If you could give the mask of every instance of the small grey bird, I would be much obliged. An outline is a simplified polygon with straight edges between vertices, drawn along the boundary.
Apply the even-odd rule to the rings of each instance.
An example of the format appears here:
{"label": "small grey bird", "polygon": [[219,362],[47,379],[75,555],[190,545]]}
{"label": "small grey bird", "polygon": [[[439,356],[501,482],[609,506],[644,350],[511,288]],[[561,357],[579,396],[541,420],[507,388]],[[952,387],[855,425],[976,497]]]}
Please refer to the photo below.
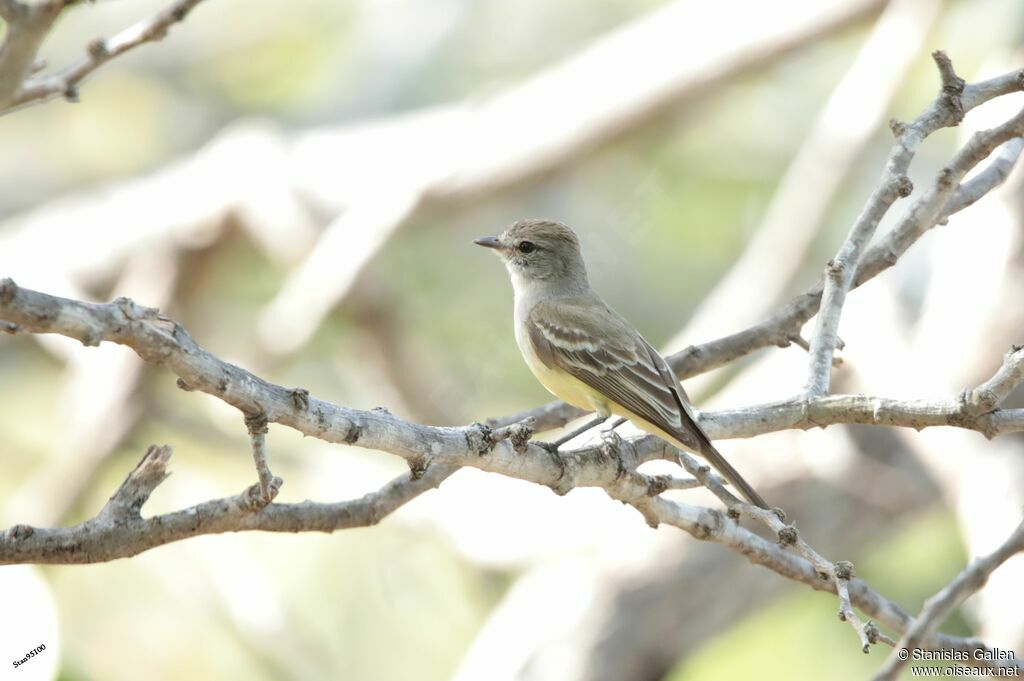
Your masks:
{"label": "small grey bird", "polygon": [[602,421],[612,414],[625,417],[642,429],[661,438],[678,448],[694,452],[706,459],[751,503],[768,510],[768,504],[719,453],[693,417],[686,393],[664,359],[650,346],[632,325],[612,309],[591,289],[576,234],[568,226],[552,220],[532,219],[518,221],[497,237],[479,237],[473,243],[493,249],[503,260],[511,276],[514,293],[514,326],[517,343],[529,368],[548,391],[572,405],[595,412]]}

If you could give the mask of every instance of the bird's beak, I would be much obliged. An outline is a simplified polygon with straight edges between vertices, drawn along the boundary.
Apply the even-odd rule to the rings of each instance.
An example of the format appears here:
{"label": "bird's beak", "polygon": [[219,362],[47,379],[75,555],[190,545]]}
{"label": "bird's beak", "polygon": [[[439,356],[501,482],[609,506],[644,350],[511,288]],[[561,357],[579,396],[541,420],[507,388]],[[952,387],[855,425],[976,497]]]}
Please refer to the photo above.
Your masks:
{"label": "bird's beak", "polygon": [[507,246],[501,242],[499,238],[491,236],[486,237],[481,237],[473,240],[473,244],[501,251],[508,250]]}

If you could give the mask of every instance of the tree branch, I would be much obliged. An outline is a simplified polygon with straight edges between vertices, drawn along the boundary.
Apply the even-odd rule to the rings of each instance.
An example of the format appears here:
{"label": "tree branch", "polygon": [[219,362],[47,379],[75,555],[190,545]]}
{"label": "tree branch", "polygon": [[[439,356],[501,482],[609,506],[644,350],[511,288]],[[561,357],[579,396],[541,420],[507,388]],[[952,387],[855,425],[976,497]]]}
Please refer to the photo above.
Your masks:
{"label": "tree branch", "polygon": [[102,562],[131,556],[161,545],[201,535],[254,530],[278,532],[331,531],[373,525],[401,506],[424,492],[437,486],[456,469],[449,466],[435,466],[423,476],[415,478],[410,472],[399,476],[380,489],[355,500],[332,503],[305,502],[294,504],[273,503],[266,505],[253,505],[253,488],[231,497],[211,500],[176,512],[142,518],[139,510],[153,491],[167,476],[166,468],[172,448],[151,446],[144,457],[96,517],[72,527],[47,529],[16,525],[0,533],[0,565],[26,563],[77,564]]}
{"label": "tree branch", "polygon": [[[52,74],[29,77],[25,68],[13,84],[13,89],[5,94],[4,69],[0,55],[0,115],[31,104],[43,102],[56,96],[62,96],[71,101],[78,101],[78,88],[81,82],[99,67],[120,55],[145,43],[158,41],[165,37],[171,26],[183,20],[201,0],[176,0],[171,5],[150,17],[134,24],[106,40],[98,38],[89,43],[84,57]],[[32,49],[32,58],[60,9],[70,3],[66,0],[62,2],[47,2],[42,5],[58,6],[46,23],[41,17],[33,26],[35,31],[28,34],[37,40]],[[11,4],[15,0],[4,0]]]}
{"label": "tree branch", "polygon": [[[705,338],[720,331],[722,322],[729,322],[732,328],[753,323],[771,313],[804,261],[835,196],[848,185],[848,177],[911,67],[917,61],[924,43],[941,11],[941,0],[896,0],[888,3],[847,72],[842,77],[801,142],[762,215],[761,222],[748,239],[741,254],[728,271],[701,300],[684,327],[665,346],[674,349],[682,346],[682,338]],[[784,248],[789,256],[781,260],[773,255]],[[759,286],[751,287],[750,281],[757,281]]]}
{"label": "tree branch", "polygon": [[[729,518],[721,511],[687,505],[657,497],[650,501],[651,512],[662,522],[683,529],[696,538],[720,544],[742,555],[752,563],[763,566],[785,577],[805,584],[817,590],[837,593],[839,581],[823,579],[813,564],[803,557],[786,550],[780,545],[750,532]],[[847,587],[850,603],[894,631],[905,632],[913,625],[914,619],[897,605],[876,592],[860,579],[853,578],[848,581]],[[939,634],[933,634],[925,638],[920,647],[928,649],[956,650],[970,653],[991,650],[980,641]],[[1024,662],[1018,659],[998,660],[972,656],[972,662],[987,667],[1006,667],[1024,671]],[[876,631],[882,641],[888,638]]]}
{"label": "tree branch", "polygon": [[[927,600],[920,614],[912,626],[907,629],[899,641],[897,650],[892,653],[872,681],[894,681],[915,650],[920,649],[927,638],[957,606],[984,586],[992,572],[1014,555],[1024,551],[1024,522],[1022,522],[1004,543],[993,553],[973,561],[956,578],[940,591]],[[901,657],[900,650],[909,651],[907,657]]]}
{"label": "tree branch", "polygon": [[[796,296],[769,318],[740,331],[697,345],[693,345],[665,358],[681,380],[721,367],[756,351],[769,347],[787,347],[798,337],[801,327],[817,313],[821,301],[823,286],[821,281]],[[867,250],[857,267],[851,288],[857,288],[894,265],[917,240],[936,225],[945,223],[950,216],[969,206],[1004,182],[1021,153],[1022,143],[1019,138],[1004,143],[991,163],[955,191],[941,211],[940,220],[924,221],[921,213],[909,215]],[[498,426],[533,417],[538,433],[560,427],[583,414],[582,410],[560,401],[554,401],[535,408],[489,421],[489,425]],[[1016,70],[994,78],[967,86],[961,99],[967,112],[993,98],[1024,89],[1024,70]]]}
{"label": "tree branch", "polygon": [[[123,297],[107,304],[88,303],[23,289],[9,279],[0,281],[0,325],[6,332],[58,333],[95,346],[105,340],[129,346],[144,360],[165,366],[178,375],[179,388],[204,391],[239,409],[247,420],[259,482],[235,497],[208,502],[183,511],[142,519],[140,508],[165,476],[169,448],[152,448],[96,517],[70,529],[38,529],[19,524],[0,535],[0,562],[93,562],[134,554],[160,544],[204,533],[257,529],[282,531],[331,530],[368,524],[447,477],[459,467],[468,466],[544,485],[561,494],[581,486],[598,487],[639,511],[650,525],[669,523],[699,538],[722,544],[783,575],[838,594],[841,618],[851,622],[865,649],[877,641],[892,642],[870,622],[864,623],[853,610],[855,606],[898,632],[908,632],[913,620],[895,605],[852,578],[852,565],[829,561],[812,549],[778,513],[763,513],[737,501],[707,469],[687,454],[679,458],[692,477],[724,501],[729,513],[666,500],[661,492],[697,486],[693,479],[645,475],[636,467],[654,458],[677,458],[679,453],[655,437],[624,442],[613,436],[597,446],[556,453],[529,440],[541,419],[507,422],[498,427],[475,424],[459,428],[440,428],[406,422],[381,409],[362,412],[312,398],[306,390],[275,385],[205,351],[175,320]],[[914,427],[948,425],[977,430],[988,436],[1024,429],[1024,410],[999,410],[999,404],[1024,377],[1022,350],[1014,347],[995,376],[974,391],[949,400],[905,401],[854,395],[807,395],[785,401],[700,416],[712,437],[738,437],[787,428],[807,428],[835,423],[868,423]],[[324,440],[390,452],[406,459],[411,472],[361,500],[336,504],[274,504],[273,497],[280,485],[267,464],[265,434],[271,421]],[[866,238],[857,237],[843,270],[842,293],[894,263],[909,245],[959,203],[968,204],[965,187],[956,187],[969,169],[1024,128],[1023,111],[1002,126],[975,135],[887,237],[874,248],[865,250]],[[692,348],[673,359],[677,371],[689,361],[708,367],[770,344],[787,345],[812,314],[828,281],[797,299],[772,319],[709,345],[718,355]],[[1019,72],[964,88],[949,77],[932,114],[955,118],[987,98],[1022,87]],[[1001,180],[1013,148],[1009,144],[970,188],[971,196]],[[878,193],[899,190],[901,173],[875,194],[860,221],[867,226],[896,199]],[[910,158],[928,124],[897,131],[901,141],[893,156]],[[776,545],[739,526],[737,519],[743,512],[768,526],[778,536]],[[921,645],[970,647],[976,643],[934,636]],[[929,122],[929,109],[917,120]]]}
{"label": "tree branch", "polygon": [[[838,327],[846,294],[853,282],[859,265],[880,221],[897,198],[909,196],[913,188],[906,174],[919,144],[938,128],[957,125],[963,118],[966,109],[960,99],[965,90],[965,81],[957,77],[947,56],[939,50],[933,54],[942,79],[941,95],[915,121],[905,124],[894,121],[891,126],[896,139],[879,186],[871,196],[836,256],[826,265],[817,325],[811,341],[806,391],[810,397],[819,397],[828,394],[833,354],[838,342]],[[1008,140],[1024,133],[1024,110],[1001,126],[976,134],[970,141],[939,174],[935,181],[906,213],[902,220],[909,227],[937,222],[963,177],[996,148]]]}
{"label": "tree branch", "polygon": [[[0,318],[11,322],[17,332],[59,333],[93,346],[105,340],[129,346],[145,360],[166,366],[179,376],[179,387],[205,391],[238,408],[249,420],[257,463],[263,455],[262,424],[274,421],[320,439],[391,452],[408,460],[411,470],[377,494],[341,504],[264,504],[260,484],[237,496],[201,504],[190,509],[146,519],[110,509],[139,508],[162,478],[169,451],[152,449],[98,517],[69,529],[38,529],[18,524],[0,535],[0,564],[26,562],[94,562],[132,555],[152,547],[199,534],[258,529],[277,531],[330,530],[369,524],[426,489],[435,486],[460,466],[469,466],[544,485],[561,494],[580,486],[598,487],[641,512],[649,524],[670,523],[700,538],[717,541],[788,577],[808,581],[802,575],[826,572],[830,589],[841,596],[841,611],[867,643],[886,638],[854,616],[853,604],[901,632],[899,609],[865,587],[858,593],[841,565],[825,561],[788,528],[774,527],[780,520],[742,506],[741,510],[767,524],[806,557],[797,556],[739,527],[719,511],[677,504],[657,496],[667,489],[693,486],[689,480],[646,475],[635,470],[640,463],[659,458],[675,458],[679,453],[655,437],[622,442],[615,438],[598,445],[554,454],[528,440],[533,431],[531,422],[495,429],[477,423],[454,429],[408,423],[382,410],[359,411],[316,400],[303,389],[277,386],[212,355],[197,344],[180,324],[154,310],[122,297],[109,304],[86,303],[23,289],[9,279],[0,281]],[[852,423],[865,412],[836,404],[836,396],[781,408],[776,404],[702,417],[712,436],[721,437],[728,427],[734,431],[802,426],[824,416]],[[964,411],[967,400],[950,400],[953,409],[946,415],[893,402],[891,411],[872,410],[873,419],[899,422],[901,414],[914,414],[912,425],[921,425],[927,414],[930,421],[977,428],[994,413],[972,416]],[[984,384],[999,396],[1018,375],[1024,350],[1010,352],[995,379]],[[735,501],[708,470],[688,457],[683,458],[694,477],[733,506]],[[1024,413],[1016,414],[999,428],[1024,429]],[[797,417],[786,423],[775,414]]]}
{"label": "tree branch", "polygon": [[18,93],[22,83],[33,68],[38,50],[60,12],[70,3],[65,0],[44,0],[37,2],[24,2],[20,0],[0,0],[0,17],[7,23],[7,29],[3,44],[0,48],[0,111],[7,108]]}

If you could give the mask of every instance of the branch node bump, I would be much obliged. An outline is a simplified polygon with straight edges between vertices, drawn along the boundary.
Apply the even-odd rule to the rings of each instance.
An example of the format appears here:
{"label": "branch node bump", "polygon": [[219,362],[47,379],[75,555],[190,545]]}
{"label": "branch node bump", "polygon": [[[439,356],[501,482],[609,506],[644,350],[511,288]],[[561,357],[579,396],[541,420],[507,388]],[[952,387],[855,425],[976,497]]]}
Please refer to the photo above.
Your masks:
{"label": "branch node bump", "polygon": [[[362,428],[358,423],[350,422],[342,439],[345,444],[354,444],[359,440],[362,435]],[[322,411],[317,413],[320,418],[324,417]]]}
{"label": "branch node bump", "polygon": [[9,303],[14,297],[17,291],[18,287],[12,278],[5,278],[0,281],[0,303]]}
{"label": "branch node bump", "polygon": [[265,487],[262,483],[255,483],[247,488],[245,494],[248,506],[251,511],[256,512],[261,510],[270,504],[277,495],[283,483],[282,478],[274,476]]}
{"label": "branch node bump", "polygon": [[526,452],[529,442],[535,431],[535,419],[532,417],[523,422],[510,426],[510,433],[509,438],[516,453],[522,454]]}
{"label": "branch node bump", "polygon": [[473,422],[469,427],[465,429],[465,437],[468,450],[479,456],[484,456],[491,452],[494,446],[494,442],[492,438],[492,429],[485,425],[479,422]]}
{"label": "branch node bump", "polygon": [[90,56],[95,59],[100,59],[104,57],[108,54],[108,50],[105,39],[97,38],[88,43],[87,47],[87,51]]}
{"label": "branch node bump", "polygon": [[290,397],[295,408],[301,411],[307,411],[309,407],[309,391],[303,388],[297,387],[290,390]]}
{"label": "branch node bump", "polygon": [[488,429],[491,446],[503,440],[508,440],[512,443],[513,449],[517,454],[523,454],[527,451],[529,443],[535,431],[536,420],[533,416],[503,427],[496,427],[492,425],[497,422],[491,418],[483,427]]}
{"label": "branch node bump", "polygon": [[842,262],[836,259],[829,259],[826,264],[825,270],[827,275],[836,279],[841,279],[843,272],[845,268]]}
{"label": "branch node bump", "polygon": [[796,543],[799,537],[797,529],[792,525],[788,525],[778,530],[778,536],[777,543],[782,546],[789,546]]}
{"label": "branch node bump", "polygon": [[889,127],[894,137],[899,138],[906,132],[906,123],[892,117],[889,121]]}
{"label": "branch node bump", "polygon": [[0,332],[11,334],[15,334],[19,332],[19,327],[14,323],[3,320],[0,320]]}
{"label": "branch node bump", "polygon": [[413,481],[419,480],[425,475],[430,464],[425,458],[418,457],[409,459],[407,461],[410,471],[410,476]]}
{"label": "branch node bump", "polygon": [[72,84],[67,84],[62,93],[65,100],[70,103],[78,103],[80,99],[79,91],[76,85]]}
{"label": "branch node bump", "polygon": [[183,391],[190,392],[194,390],[193,386],[187,383],[183,378],[179,377],[176,381],[176,386]]}
{"label": "branch node bump", "polygon": [[881,633],[877,625],[874,621],[870,620],[865,624],[864,631],[865,635],[869,643],[873,645],[879,642]]}
{"label": "branch node bump", "polygon": [[848,561],[836,561],[834,564],[834,573],[837,580],[849,581],[853,578],[854,570],[854,566],[852,562]]}
{"label": "branch node bump", "polygon": [[13,540],[18,541],[28,539],[35,533],[35,529],[31,526],[24,524],[16,524],[9,529],[10,536]]}
{"label": "branch node bump", "polygon": [[387,407],[383,406],[375,406],[371,411],[381,414],[390,416],[392,414]]}
{"label": "branch node bump", "polygon": [[248,431],[251,436],[256,435],[265,435],[269,432],[267,413],[261,408],[256,414],[250,415],[245,415],[245,421]]}
{"label": "branch node bump", "polygon": [[940,189],[947,190],[952,188],[954,183],[954,170],[948,166],[940,170],[936,178],[936,184]]}
{"label": "branch node bump", "polygon": [[893,187],[897,196],[901,198],[905,198],[911,195],[914,187],[912,181],[905,175],[900,175],[893,179],[894,184]]}
{"label": "branch node bump", "polygon": [[651,497],[657,496],[669,489],[670,478],[666,475],[653,475],[648,478],[648,482],[646,494]]}
{"label": "branch node bump", "polygon": [[128,320],[139,320],[157,316],[159,311],[155,308],[146,307],[137,303],[131,298],[125,296],[121,296],[112,301]]}

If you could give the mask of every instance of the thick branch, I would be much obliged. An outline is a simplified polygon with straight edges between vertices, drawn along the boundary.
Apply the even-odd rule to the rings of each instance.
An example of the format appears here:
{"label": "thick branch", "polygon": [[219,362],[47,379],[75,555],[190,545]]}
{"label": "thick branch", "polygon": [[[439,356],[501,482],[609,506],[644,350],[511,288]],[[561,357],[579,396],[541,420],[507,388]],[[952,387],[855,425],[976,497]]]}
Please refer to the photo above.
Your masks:
{"label": "thick branch", "polygon": [[8,25],[3,45],[0,49],[0,111],[7,108],[18,93],[23,82],[33,68],[38,50],[56,18],[68,3],[63,0],[45,0],[37,2],[24,2],[20,0],[0,0],[0,15]]}
{"label": "thick branch", "polygon": [[[614,442],[555,454],[527,440],[533,429],[530,423],[495,430],[479,424],[458,428],[441,428],[408,423],[382,410],[358,411],[314,399],[304,390],[276,386],[203,350],[180,325],[156,311],[123,298],[108,304],[84,303],[19,288],[10,279],[0,282],[0,318],[11,322],[17,331],[61,333],[93,346],[105,339],[132,347],[143,359],[166,366],[179,375],[179,387],[207,391],[259,421],[281,423],[320,439],[382,450],[404,457],[412,470],[376,495],[343,504],[253,504],[253,497],[261,491],[258,485],[235,497],[208,502],[186,510],[146,519],[105,512],[73,529],[41,529],[15,525],[0,536],[0,563],[39,562],[94,562],[134,554],[157,545],[199,534],[254,529],[282,531],[327,530],[371,524],[387,511],[435,484],[461,466],[469,466],[544,485],[562,494],[578,486],[596,486],[638,509],[651,525],[668,522],[702,539],[713,539],[788,577],[814,584],[825,559],[809,562],[739,527],[719,511],[675,504],[657,496],[669,487],[690,487],[692,482],[645,475],[635,469],[640,463],[658,458],[675,458],[678,453],[659,439],[649,437],[624,443]],[[832,568],[829,582],[845,604],[853,604],[902,633],[910,620],[898,607],[863,586],[859,591]],[[146,470],[146,485],[125,485],[121,489],[143,489],[128,505],[137,509],[162,477],[167,455],[148,456],[136,471]],[[734,424],[770,421],[777,410],[789,415],[792,411],[770,404],[744,418],[731,414]],[[808,415],[842,413],[825,398],[820,404],[808,403],[794,423],[809,422]],[[1011,351],[997,376],[1015,375],[1023,350]],[[955,400],[957,425],[971,424],[994,415],[968,416],[960,406],[968,402]],[[727,495],[703,467],[690,470],[706,486]],[[862,624],[857,631],[869,640],[879,635]],[[721,436],[714,421],[704,417],[712,436]],[[849,605],[842,605],[843,614],[858,624]],[[254,438],[254,450],[262,449],[262,438]],[[1024,415],[1015,416],[1017,425],[1024,428]]]}
{"label": "thick branch", "polygon": [[[314,398],[303,389],[278,386],[218,358],[199,346],[181,325],[151,308],[143,307],[124,297],[106,305],[76,301],[21,288],[9,279],[0,281],[0,317],[21,332],[58,333],[93,346],[104,340],[126,345],[147,361],[165,366],[178,375],[180,388],[208,392],[248,415],[264,414],[268,423],[279,423],[320,439],[390,452],[408,459],[437,461],[494,446],[490,428],[477,425],[459,428],[441,428],[405,422],[382,410],[363,411],[339,406]],[[842,423],[853,423],[920,428],[944,425],[972,429],[989,436],[1024,430],[1024,409],[980,411],[960,396],[944,400],[904,400],[858,395],[837,395],[810,400],[798,398],[737,409],[702,413],[699,420],[713,438],[746,437],[786,429],[804,429]],[[1017,376],[1024,350],[1018,349],[1008,353],[994,383],[1005,392],[1004,376]],[[541,484],[555,484],[560,471],[545,449],[530,444],[526,450],[548,462],[548,476],[532,480]],[[568,465],[577,457],[586,462],[600,447],[571,451],[563,457]],[[595,484],[595,479],[605,480],[608,472],[587,471],[581,484]],[[517,476],[518,465],[510,462],[507,470],[480,463],[476,466]],[[662,457],[665,447],[651,443],[657,439],[641,439],[644,447]],[[480,444],[481,432],[487,433],[487,441]],[[523,443],[521,436],[510,454]]]}

